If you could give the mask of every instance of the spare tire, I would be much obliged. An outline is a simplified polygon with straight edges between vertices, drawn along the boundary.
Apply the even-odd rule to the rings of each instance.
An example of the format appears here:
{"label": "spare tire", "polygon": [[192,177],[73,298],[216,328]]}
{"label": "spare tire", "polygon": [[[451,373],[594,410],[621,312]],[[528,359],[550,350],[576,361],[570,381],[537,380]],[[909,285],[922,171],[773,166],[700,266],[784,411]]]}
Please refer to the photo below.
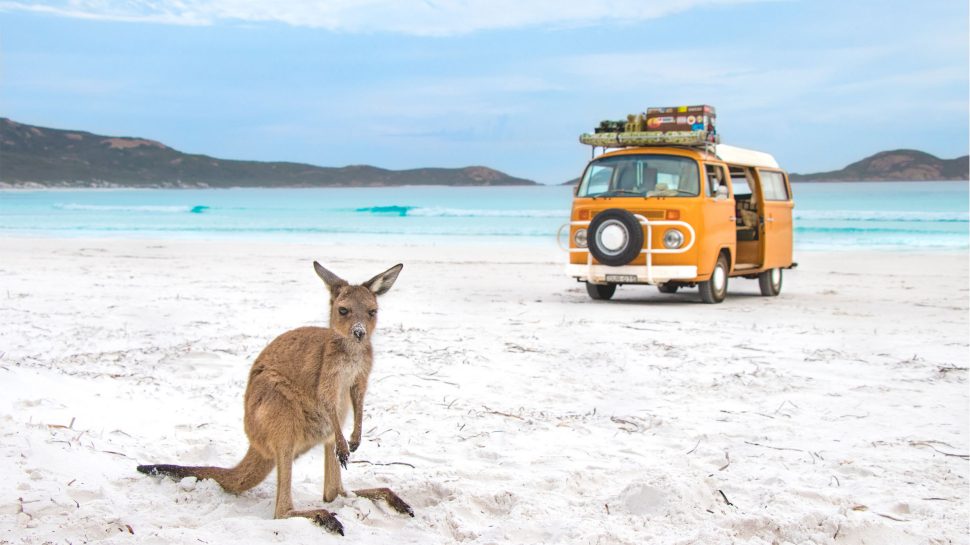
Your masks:
{"label": "spare tire", "polygon": [[641,252],[643,245],[643,230],[639,221],[628,211],[614,207],[597,214],[590,223],[587,235],[589,252],[602,264],[612,266],[621,266],[633,261]]}

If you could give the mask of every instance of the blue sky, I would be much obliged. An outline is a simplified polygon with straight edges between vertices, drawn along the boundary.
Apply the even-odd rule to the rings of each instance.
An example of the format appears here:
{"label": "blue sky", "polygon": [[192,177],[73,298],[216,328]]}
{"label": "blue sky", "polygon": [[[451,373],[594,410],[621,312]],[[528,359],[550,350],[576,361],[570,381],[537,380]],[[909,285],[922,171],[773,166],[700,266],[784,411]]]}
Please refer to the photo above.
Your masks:
{"label": "blue sky", "polygon": [[790,172],[833,170],[883,149],[916,148],[949,159],[969,152],[968,4],[961,0],[898,1],[618,0],[599,2],[564,0],[360,0],[271,2],[243,0],[82,0],[30,2],[0,0],[0,115],[31,124],[154,139],[183,151],[234,159],[297,161],[329,166],[369,164],[391,169],[485,165],[544,183],[559,183],[579,174],[590,153],[576,138],[603,119],[618,119],[651,106],[707,103],[716,107],[723,142],[772,152]]}

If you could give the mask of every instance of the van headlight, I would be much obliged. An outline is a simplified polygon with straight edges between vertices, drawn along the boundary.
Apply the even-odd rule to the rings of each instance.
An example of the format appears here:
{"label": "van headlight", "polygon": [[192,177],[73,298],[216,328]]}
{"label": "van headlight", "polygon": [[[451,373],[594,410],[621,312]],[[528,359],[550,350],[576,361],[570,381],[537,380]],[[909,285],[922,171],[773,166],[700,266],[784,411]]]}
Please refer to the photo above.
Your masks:
{"label": "van headlight", "polygon": [[684,241],[684,236],[678,229],[669,229],[664,233],[663,242],[665,247],[669,249],[675,249],[681,247]]}
{"label": "van headlight", "polygon": [[588,246],[587,233],[587,229],[578,229],[574,235],[574,241],[577,247],[581,248],[585,248]]}

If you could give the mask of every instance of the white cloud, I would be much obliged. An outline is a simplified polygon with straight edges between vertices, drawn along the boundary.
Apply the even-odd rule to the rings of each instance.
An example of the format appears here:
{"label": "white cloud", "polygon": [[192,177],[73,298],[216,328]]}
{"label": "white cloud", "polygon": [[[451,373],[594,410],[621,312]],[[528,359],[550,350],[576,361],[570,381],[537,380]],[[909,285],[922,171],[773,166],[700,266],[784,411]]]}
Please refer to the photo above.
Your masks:
{"label": "white cloud", "polygon": [[600,2],[581,0],[294,0],[283,2],[269,2],[262,0],[63,0],[42,3],[0,0],[0,11],[27,11],[74,18],[187,25],[210,25],[222,22],[269,22],[355,33],[386,32],[416,35],[459,35],[477,31],[531,27],[564,27],[632,23],[658,18],[699,7],[748,3],[771,0],[608,0]]}
{"label": "white cloud", "polygon": [[[728,105],[737,111],[784,109],[789,112],[800,109],[798,105],[819,94],[830,95],[833,86],[857,80],[854,72],[874,61],[892,55],[889,47],[822,48],[806,51],[777,50],[768,51],[739,48],[717,48],[577,55],[559,59],[558,70],[572,75],[573,80],[588,89],[604,89],[614,97],[638,94],[646,99],[664,103],[702,102]],[[809,100],[815,107],[818,101]]]}

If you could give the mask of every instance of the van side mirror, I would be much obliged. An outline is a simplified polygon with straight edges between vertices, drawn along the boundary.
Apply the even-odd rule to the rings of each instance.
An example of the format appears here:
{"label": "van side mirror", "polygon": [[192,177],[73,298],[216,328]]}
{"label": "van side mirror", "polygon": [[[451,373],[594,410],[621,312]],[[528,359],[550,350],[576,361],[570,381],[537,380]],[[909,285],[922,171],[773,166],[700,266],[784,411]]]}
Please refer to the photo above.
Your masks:
{"label": "van side mirror", "polygon": [[724,185],[719,185],[715,193],[715,200],[724,200],[728,199],[729,195],[727,187]]}

